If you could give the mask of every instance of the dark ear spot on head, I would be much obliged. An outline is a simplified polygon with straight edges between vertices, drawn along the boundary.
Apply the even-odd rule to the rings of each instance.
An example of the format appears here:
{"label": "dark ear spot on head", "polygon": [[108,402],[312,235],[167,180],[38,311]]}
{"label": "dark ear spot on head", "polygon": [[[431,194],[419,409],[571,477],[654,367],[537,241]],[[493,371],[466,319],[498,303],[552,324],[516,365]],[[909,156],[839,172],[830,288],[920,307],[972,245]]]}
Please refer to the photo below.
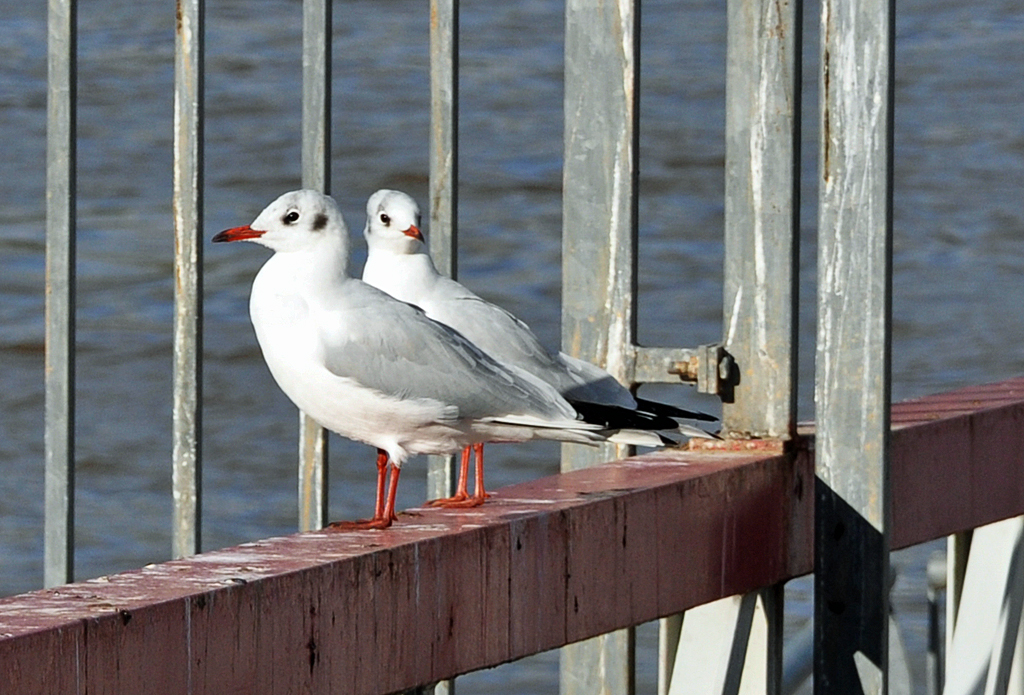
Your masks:
{"label": "dark ear spot on head", "polygon": [[327,215],[323,213],[319,213],[315,216],[312,227],[314,231],[320,231],[326,227],[328,220]]}

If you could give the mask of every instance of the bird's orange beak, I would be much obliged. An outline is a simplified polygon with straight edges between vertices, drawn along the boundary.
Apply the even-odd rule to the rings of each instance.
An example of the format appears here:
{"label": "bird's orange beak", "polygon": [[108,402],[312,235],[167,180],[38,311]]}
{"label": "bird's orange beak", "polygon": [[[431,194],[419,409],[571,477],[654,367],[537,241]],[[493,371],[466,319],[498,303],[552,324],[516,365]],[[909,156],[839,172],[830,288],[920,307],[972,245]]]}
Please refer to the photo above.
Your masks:
{"label": "bird's orange beak", "polygon": [[212,242],[227,242],[250,239],[258,238],[263,235],[265,231],[252,229],[249,225],[246,225],[225,230],[219,233],[212,238]]}
{"label": "bird's orange beak", "polygon": [[412,238],[414,238],[422,242],[425,241],[418,227],[412,224],[408,229],[404,230],[404,234]]}

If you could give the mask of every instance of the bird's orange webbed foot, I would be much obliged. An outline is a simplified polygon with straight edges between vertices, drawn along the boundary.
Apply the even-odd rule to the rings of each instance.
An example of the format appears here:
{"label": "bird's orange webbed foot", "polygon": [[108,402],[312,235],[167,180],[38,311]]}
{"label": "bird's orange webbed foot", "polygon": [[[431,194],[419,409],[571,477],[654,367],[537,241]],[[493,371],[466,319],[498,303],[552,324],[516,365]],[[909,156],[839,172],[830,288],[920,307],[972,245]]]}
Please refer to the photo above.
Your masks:
{"label": "bird's orange webbed foot", "polygon": [[[463,448],[457,491],[454,496],[427,501],[426,506],[446,508],[472,508],[482,505],[490,495],[484,490],[483,475],[483,444],[475,444]],[[474,450],[476,454],[476,483],[474,495],[468,495],[468,472],[470,455]]]}
{"label": "bird's orange webbed foot", "polygon": [[373,518],[353,521],[338,521],[329,524],[325,529],[332,531],[354,531],[374,529],[387,529],[398,518],[395,509],[395,500],[400,469],[392,466],[389,480],[386,487],[385,482],[389,459],[387,454],[384,450],[378,449],[377,464],[378,476],[375,506],[375,513]]}
{"label": "bird's orange webbed foot", "polygon": [[451,497],[428,500],[424,505],[431,507],[445,507],[456,506],[460,503],[465,501],[470,498],[467,493],[458,492]]}
{"label": "bird's orange webbed foot", "polygon": [[330,523],[324,530],[342,532],[375,529],[383,530],[391,526],[393,519],[384,517],[376,518],[348,521],[338,521]]}
{"label": "bird's orange webbed foot", "polygon": [[471,496],[457,494],[452,497],[432,500],[426,503],[430,506],[444,508],[470,508],[477,507],[483,504],[491,495],[485,492],[482,496],[475,495]]}

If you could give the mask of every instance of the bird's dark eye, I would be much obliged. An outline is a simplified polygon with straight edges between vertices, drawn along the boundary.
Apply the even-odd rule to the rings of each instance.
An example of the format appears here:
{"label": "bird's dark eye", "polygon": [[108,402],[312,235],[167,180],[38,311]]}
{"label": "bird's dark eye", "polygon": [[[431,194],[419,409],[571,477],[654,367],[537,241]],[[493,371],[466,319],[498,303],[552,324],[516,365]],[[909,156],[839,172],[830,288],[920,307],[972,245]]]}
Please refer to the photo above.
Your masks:
{"label": "bird's dark eye", "polygon": [[391,221],[391,218],[385,213],[381,213],[380,216],[380,220],[385,226],[389,226]]}
{"label": "bird's dark eye", "polygon": [[293,210],[287,213],[283,218],[283,222],[286,224],[292,224],[299,220],[300,216],[298,212]]}

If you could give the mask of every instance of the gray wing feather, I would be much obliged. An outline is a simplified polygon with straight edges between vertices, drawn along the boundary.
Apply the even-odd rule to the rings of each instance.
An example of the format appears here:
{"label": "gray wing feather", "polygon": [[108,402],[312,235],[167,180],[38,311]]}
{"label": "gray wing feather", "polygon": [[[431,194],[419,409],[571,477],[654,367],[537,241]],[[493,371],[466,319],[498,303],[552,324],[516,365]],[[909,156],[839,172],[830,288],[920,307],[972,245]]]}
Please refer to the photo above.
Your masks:
{"label": "gray wing feather", "polygon": [[468,293],[464,296],[439,300],[429,299],[422,304],[430,317],[459,331],[486,353],[504,364],[514,365],[553,385],[561,394],[577,385],[572,376],[545,347],[525,323],[501,307],[488,302],[475,295]]}
{"label": "gray wing feather", "polygon": [[501,307],[468,292],[454,299],[423,302],[428,315],[464,334],[486,353],[503,363],[517,366],[555,387],[567,399],[619,406],[629,409],[636,409],[636,403],[629,391],[605,371],[594,365],[561,353],[553,356],[525,323]]}
{"label": "gray wing feather", "polygon": [[360,282],[358,292],[350,287],[343,317],[326,317],[317,324],[325,327],[320,336],[325,367],[335,375],[351,378],[386,395],[402,399],[428,399],[456,407],[460,417],[475,419],[500,417],[506,415],[526,415],[557,419],[576,419],[576,413],[552,390],[516,375],[496,363],[458,332],[431,320],[418,308],[398,301]]}

